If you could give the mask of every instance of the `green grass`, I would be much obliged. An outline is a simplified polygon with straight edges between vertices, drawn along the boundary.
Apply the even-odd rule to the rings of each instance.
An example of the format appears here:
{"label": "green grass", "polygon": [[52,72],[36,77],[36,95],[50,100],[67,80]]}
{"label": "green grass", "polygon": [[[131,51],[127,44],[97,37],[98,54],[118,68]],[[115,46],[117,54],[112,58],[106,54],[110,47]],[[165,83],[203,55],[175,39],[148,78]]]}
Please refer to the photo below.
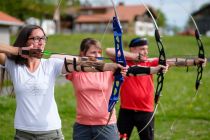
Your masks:
{"label": "green grass", "polygon": [[[186,68],[171,68],[165,76],[164,85],[158,108],[155,118],[155,140],[208,140],[210,136],[210,90],[208,90],[210,83],[210,67],[208,63],[203,73],[202,84],[199,89],[198,95],[194,98],[195,92],[195,81],[197,72],[195,68],[189,68],[189,72],[186,72]],[[67,84],[56,86],[55,93],[59,111],[62,121],[62,127],[66,140],[72,139],[72,128],[75,118],[75,99],[72,86],[69,82]],[[60,35],[50,36],[47,47],[46,49],[55,52],[62,52],[77,55],[79,51],[79,46],[82,39],[86,37],[92,37],[101,40],[103,36],[100,34],[76,34],[72,35]],[[174,36],[176,37],[163,37],[163,41],[167,57],[190,55],[197,56],[198,49],[194,37]],[[8,140],[13,139],[14,134],[13,121],[15,110],[15,99],[10,97],[0,96],[0,140]],[[103,48],[108,47],[113,47],[113,38],[112,34],[106,34],[102,40]],[[158,56],[157,48],[153,37],[149,37],[150,45],[149,49],[151,56]],[[210,39],[203,37],[202,39],[204,44],[207,57],[210,57]],[[127,35],[123,36],[124,43],[128,42],[134,36]],[[134,129],[131,140],[136,140],[139,138],[136,130]],[[119,102],[116,107],[118,110],[119,106]],[[129,48],[125,47],[126,51]]]}

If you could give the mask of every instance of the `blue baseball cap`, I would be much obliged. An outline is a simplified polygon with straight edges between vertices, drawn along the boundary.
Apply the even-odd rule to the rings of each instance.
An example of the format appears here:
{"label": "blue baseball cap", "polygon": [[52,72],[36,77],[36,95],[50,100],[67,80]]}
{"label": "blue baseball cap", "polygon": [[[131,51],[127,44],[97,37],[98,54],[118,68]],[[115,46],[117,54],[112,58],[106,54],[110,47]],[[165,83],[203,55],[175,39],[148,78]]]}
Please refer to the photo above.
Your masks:
{"label": "blue baseball cap", "polygon": [[138,38],[140,37],[132,39],[129,45],[129,47],[134,47],[147,45],[148,43],[147,39],[145,38]]}

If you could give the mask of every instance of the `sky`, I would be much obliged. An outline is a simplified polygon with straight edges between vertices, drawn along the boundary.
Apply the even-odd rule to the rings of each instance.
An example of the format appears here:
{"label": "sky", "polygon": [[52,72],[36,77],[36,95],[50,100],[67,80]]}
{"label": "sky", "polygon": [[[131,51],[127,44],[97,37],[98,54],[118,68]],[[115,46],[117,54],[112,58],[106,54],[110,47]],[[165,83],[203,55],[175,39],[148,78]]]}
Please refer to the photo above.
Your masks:
{"label": "sky", "polygon": [[[190,14],[193,12],[198,10],[203,4],[210,3],[210,0],[112,0],[116,3],[115,4],[122,2],[127,5],[140,4],[142,4],[142,1],[146,4],[148,4],[155,8],[161,9],[161,10],[164,14],[166,17],[166,22],[167,24],[172,26],[176,26],[180,28],[184,28],[189,17],[189,13]],[[107,4],[111,4],[110,0],[85,0],[81,0],[81,2],[85,1],[89,1],[92,4],[99,5],[103,3],[104,5],[104,1],[108,2],[107,3]]]}

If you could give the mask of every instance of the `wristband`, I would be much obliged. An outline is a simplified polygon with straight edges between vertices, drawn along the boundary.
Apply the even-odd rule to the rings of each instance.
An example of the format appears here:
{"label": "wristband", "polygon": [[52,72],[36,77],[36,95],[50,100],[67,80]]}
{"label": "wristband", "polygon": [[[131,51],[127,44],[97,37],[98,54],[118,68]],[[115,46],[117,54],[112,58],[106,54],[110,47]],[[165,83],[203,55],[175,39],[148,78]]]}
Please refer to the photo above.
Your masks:
{"label": "wristband", "polygon": [[21,48],[21,55],[26,55],[30,56],[30,54],[29,50],[22,50]]}
{"label": "wristband", "polygon": [[196,62],[194,58],[193,65],[196,66]]}
{"label": "wristband", "polygon": [[19,57],[22,53],[22,48],[20,46],[18,49],[18,55]]}
{"label": "wristband", "polygon": [[188,66],[187,62],[188,58],[185,58],[185,66]]}
{"label": "wristband", "polygon": [[28,55],[28,57],[30,53],[29,50],[22,50],[22,48],[20,48],[18,49],[18,53],[19,57],[21,55]]}

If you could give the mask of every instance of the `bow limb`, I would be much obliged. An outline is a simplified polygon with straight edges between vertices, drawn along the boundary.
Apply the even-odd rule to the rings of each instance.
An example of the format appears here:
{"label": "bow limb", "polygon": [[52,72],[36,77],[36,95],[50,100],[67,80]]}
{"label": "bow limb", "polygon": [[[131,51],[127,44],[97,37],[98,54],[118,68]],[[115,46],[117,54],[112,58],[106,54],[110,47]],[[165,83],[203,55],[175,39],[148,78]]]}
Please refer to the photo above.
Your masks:
{"label": "bow limb", "polygon": [[[195,30],[195,38],[197,42],[198,48],[198,58],[206,59],[205,58],[205,54],[204,47],[202,42],[200,33],[197,25],[193,17],[192,16],[191,14],[190,17],[191,18],[196,29]],[[200,86],[200,82],[202,78],[203,71],[203,67],[202,63],[201,63],[197,65],[197,73],[195,85],[196,90],[196,94],[197,94],[199,86]]]}
{"label": "bow limb", "polygon": [[[144,3],[142,0],[142,2],[143,4],[146,9],[149,13],[152,19],[155,26],[155,38],[159,53],[159,62],[157,62],[161,65],[167,66],[166,65],[166,57],[163,44],[161,40],[158,27],[155,19],[153,15],[149,9]],[[157,104],[159,100],[159,98],[161,94],[162,88],[163,88],[164,74],[161,72],[157,74],[157,84],[155,94],[155,103]]]}

